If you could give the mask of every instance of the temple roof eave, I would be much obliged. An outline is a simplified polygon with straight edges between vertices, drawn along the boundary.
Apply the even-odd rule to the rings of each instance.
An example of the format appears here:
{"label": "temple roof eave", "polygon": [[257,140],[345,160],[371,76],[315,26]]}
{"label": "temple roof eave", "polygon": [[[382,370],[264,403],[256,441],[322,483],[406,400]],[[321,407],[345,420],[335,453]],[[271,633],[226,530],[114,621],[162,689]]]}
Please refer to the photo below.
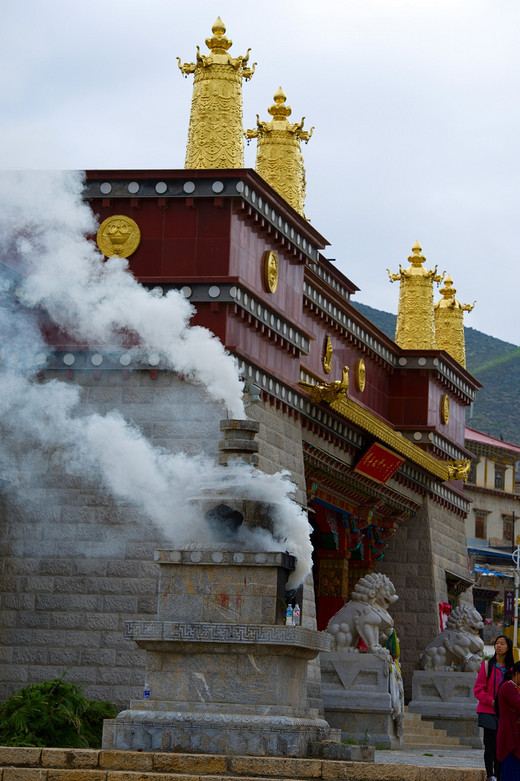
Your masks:
{"label": "temple roof eave", "polygon": [[331,402],[330,407],[339,414],[362,429],[373,435],[400,455],[444,482],[453,479],[453,465],[448,461],[440,461],[416,445],[410,442],[401,434],[374,414],[365,409],[350,398],[342,397]]}
{"label": "temple roof eave", "polygon": [[[87,184],[85,197],[88,201],[97,198],[136,198],[151,197],[156,198],[187,197],[187,193],[182,191],[177,194],[166,192],[159,195],[152,187],[147,194],[141,192],[133,194],[127,191],[105,194],[92,188],[96,180],[121,182],[147,180],[168,182],[174,180],[221,180],[237,179],[253,188],[258,195],[273,204],[283,218],[297,226],[298,230],[307,241],[311,241],[319,250],[329,245],[329,241],[323,236],[253,169],[248,168],[238,169],[116,169],[90,170],[86,171]],[[211,189],[203,193],[203,197],[216,197],[226,198],[233,197],[237,198],[244,197],[244,193],[236,190],[230,193],[224,191],[217,193]],[[261,214],[257,201],[249,205]],[[189,197],[200,197],[196,191]],[[319,253],[315,255],[317,262]]]}

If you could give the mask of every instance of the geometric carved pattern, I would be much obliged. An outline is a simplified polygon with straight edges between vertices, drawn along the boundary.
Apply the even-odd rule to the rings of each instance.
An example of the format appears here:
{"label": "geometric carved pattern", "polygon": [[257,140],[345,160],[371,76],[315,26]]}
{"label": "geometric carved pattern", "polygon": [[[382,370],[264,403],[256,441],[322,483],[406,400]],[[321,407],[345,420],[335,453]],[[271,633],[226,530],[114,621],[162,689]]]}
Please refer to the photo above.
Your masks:
{"label": "geometric carved pattern", "polygon": [[301,627],[261,625],[235,625],[212,623],[191,623],[152,621],[125,621],[125,637],[136,642],[154,641],[235,644],[255,644],[271,646],[286,646],[312,650],[317,652],[330,650],[332,646],[332,636],[325,632],[319,632]]}

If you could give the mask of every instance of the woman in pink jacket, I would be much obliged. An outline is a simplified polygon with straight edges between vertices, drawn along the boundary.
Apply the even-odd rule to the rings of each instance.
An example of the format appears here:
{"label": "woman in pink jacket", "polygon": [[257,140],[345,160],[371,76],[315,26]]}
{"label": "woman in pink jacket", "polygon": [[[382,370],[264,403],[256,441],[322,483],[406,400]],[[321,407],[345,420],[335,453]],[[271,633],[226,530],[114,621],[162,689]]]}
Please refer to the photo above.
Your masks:
{"label": "woman in pink jacket", "polygon": [[510,670],[514,663],[512,640],[502,635],[497,637],[494,643],[494,655],[488,660],[483,661],[480,667],[474,689],[475,696],[478,701],[477,712],[479,726],[483,727],[484,753],[484,760],[487,776],[487,781],[498,781],[500,777],[500,765],[496,755],[498,721],[495,712],[495,701],[506,670]]}

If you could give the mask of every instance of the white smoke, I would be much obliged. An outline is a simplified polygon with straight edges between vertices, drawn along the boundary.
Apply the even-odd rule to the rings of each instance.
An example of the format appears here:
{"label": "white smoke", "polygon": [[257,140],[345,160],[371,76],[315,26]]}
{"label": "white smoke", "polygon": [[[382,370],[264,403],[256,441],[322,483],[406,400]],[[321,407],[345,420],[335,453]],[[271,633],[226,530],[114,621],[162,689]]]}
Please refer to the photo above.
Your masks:
{"label": "white smoke", "polygon": [[46,173],[4,172],[0,178],[0,232],[3,244],[6,240],[24,277],[19,290],[19,299],[28,307],[43,307],[54,321],[81,343],[99,347],[118,347],[127,343],[129,337],[137,336],[139,350],[156,353],[165,367],[187,374],[192,380],[201,383],[213,398],[225,404],[231,417],[243,418],[242,388],[234,358],[225,351],[221,343],[208,329],[188,326],[193,309],[180,293],[174,290],[160,298],[150,294],[128,271],[128,263],[115,256],[106,262],[94,242],[85,240],[85,234],[95,235],[98,226],[90,209],[82,199],[83,177],[77,172]]}
{"label": "white smoke", "polygon": [[[182,453],[172,453],[152,445],[135,425],[125,420],[117,409],[105,415],[84,413],[78,388],[56,380],[40,383],[35,378],[39,355],[47,349],[40,334],[38,312],[46,312],[54,324],[82,346],[127,349],[129,337],[139,353],[154,353],[160,357],[162,366],[185,374],[191,381],[202,384],[212,398],[225,404],[231,417],[245,418],[241,396],[242,388],[235,361],[207,329],[188,326],[193,307],[176,291],[159,298],[145,290],[129,272],[126,261],[116,257],[105,262],[95,244],[84,237],[97,233],[96,221],[82,198],[83,178],[79,173],[30,173],[10,172],[0,175],[0,270],[0,331],[2,346],[0,353],[0,423],[3,433],[3,476],[16,486],[19,453],[30,459],[29,453],[53,454],[65,471],[96,481],[116,499],[132,503],[155,522],[175,545],[184,545],[203,536],[205,522],[189,500],[197,492],[201,474],[213,474],[217,482],[225,472],[206,457],[189,457]],[[257,549],[279,550],[282,545],[297,557],[297,570],[291,577],[291,585],[297,585],[311,569],[311,547],[306,514],[290,499],[294,487],[284,475],[266,475],[245,465],[234,465],[249,497],[277,505],[275,538],[264,530],[241,530],[243,542]]]}

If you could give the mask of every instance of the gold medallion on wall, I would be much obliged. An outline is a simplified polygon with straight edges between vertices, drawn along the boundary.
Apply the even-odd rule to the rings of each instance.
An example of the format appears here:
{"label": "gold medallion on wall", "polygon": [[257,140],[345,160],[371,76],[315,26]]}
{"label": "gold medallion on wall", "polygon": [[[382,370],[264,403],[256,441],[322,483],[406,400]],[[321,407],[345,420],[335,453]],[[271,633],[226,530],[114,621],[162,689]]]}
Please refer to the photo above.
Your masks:
{"label": "gold medallion on wall", "polygon": [[279,277],[278,260],[276,252],[269,250],[263,254],[263,261],[264,283],[267,291],[273,293],[276,291]]}
{"label": "gold medallion on wall", "polygon": [[363,392],[365,388],[366,380],[366,367],[365,363],[363,359],[359,359],[356,364],[355,369],[355,380],[356,388],[359,392]]}
{"label": "gold medallion on wall", "polygon": [[445,426],[449,421],[450,412],[450,408],[449,395],[445,394],[441,397],[440,410],[440,415],[441,421]]}
{"label": "gold medallion on wall", "polygon": [[325,343],[323,359],[322,363],[324,372],[328,374],[331,372],[332,366],[332,357],[333,349],[331,340],[329,335],[327,335]]}
{"label": "gold medallion on wall", "polygon": [[136,250],[140,242],[141,235],[140,230],[136,222],[125,215],[113,215],[102,222],[97,234],[97,245],[106,257],[111,257],[116,255],[122,258],[127,258]]}

